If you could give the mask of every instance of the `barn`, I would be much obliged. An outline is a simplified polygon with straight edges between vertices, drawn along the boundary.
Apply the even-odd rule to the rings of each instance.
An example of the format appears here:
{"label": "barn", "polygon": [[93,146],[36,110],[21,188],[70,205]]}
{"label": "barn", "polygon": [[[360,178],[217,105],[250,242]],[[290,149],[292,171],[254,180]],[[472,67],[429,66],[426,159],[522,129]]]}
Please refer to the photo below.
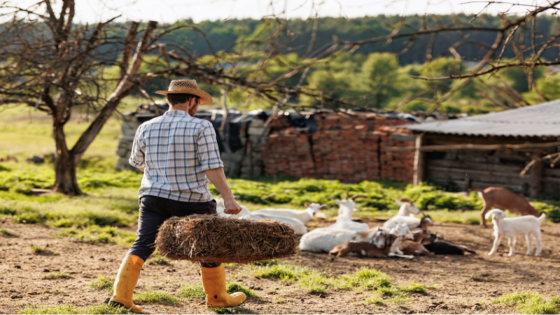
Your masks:
{"label": "barn", "polygon": [[[414,184],[424,181],[436,183],[455,191],[465,191],[470,188],[485,188],[489,186],[501,186],[534,198],[539,196],[554,199],[560,199],[560,163],[557,153],[560,152],[560,99],[551,102],[499,112],[450,120],[424,123],[402,127],[413,132],[416,137],[414,169]],[[406,147],[395,150],[405,151]]]}

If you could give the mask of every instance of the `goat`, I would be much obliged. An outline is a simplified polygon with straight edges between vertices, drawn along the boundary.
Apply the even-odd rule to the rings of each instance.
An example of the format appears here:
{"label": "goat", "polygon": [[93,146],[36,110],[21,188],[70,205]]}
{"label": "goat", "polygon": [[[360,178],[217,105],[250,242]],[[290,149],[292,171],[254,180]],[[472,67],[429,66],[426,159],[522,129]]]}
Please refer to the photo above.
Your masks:
{"label": "goat", "polygon": [[246,206],[241,206],[242,209],[240,213],[234,215],[226,214],[225,211],[225,204],[223,199],[219,198],[217,199],[216,200],[216,209],[218,216],[223,217],[234,218],[238,218],[242,216],[248,215],[252,214],[251,213]]}
{"label": "goat", "polygon": [[352,221],[352,215],[354,211],[353,208],[340,205],[339,213],[340,213],[336,220],[336,222],[327,228],[334,230],[352,230],[358,232],[365,232],[371,228],[365,223],[356,222]]}
{"label": "goat", "polygon": [[504,188],[498,187],[489,187],[483,190],[471,188],[470,191],[476,191],[485,204],[481,212],[481,224],[485,229],[487,225],[485,218],[487,212],[491,209],[509,210],[522,216],[530,215],[537,217],[540,216],[538,212],[528,201],[523,195],[514,193]]}
{"label": "goat", "polygon": [[364,232],[357,232],[349,230],[333,230],[326,228],[318,228],[304,235],[300,240],[299,248],[303,251],[320,252],[330,252],[336,245],[350,241],[366,241],[371,240],[378,229],[374,228]]}
{"label": "goat", "polygon": [[388,220],[382,226],[387,229],[391,229],[399,224],[404,223],[408,225],[409,229],[417,228],[420,224],[420,219],[413,216],[421,211],[414,205],[413,201],[405,198],[401,198],[400,200],[394,200],[401,206],[398,213],[395,216]]}
{"label": "goat", "polygon": [[267,219],[276,220],[280,222],[284,223],[288,225],[294,229],[296,235],[303,235],[307,233],[308,232],[307,228],[300,220],[290,217],[282,216],[278,215],[274,216],[270,216],[266,214],[254,214],[254,213],[244,217],[246,217],[252,219]]}
{"label": "goat", "polygon": [[327,205],[322,205],[315,203],[305,203],[306,209],[304,210],[283,209],[271,208],[262,209],[254,211],[252,214],[257,215],[266,215],[271,217],[278,216],[291,217],[297,219],[305,224],[313,218],[319,211],[319,210],[323,209],[327,207]]}
{"label": "goat", "polygon": [[416,214],[420,214],[420,211],[416,206],[413,201],[407,198],[400,198],[395,200],[395,201],[400,207],[398,212],[395,216],[395,217],[400,216],[413,216]]}
{"label": "goat", "polygon": [[491,255],[495,253],[503,236],[507,236],[510,249],[508,255],[510,256],[514,255],[515,250],[516,236],[519,234],[525,234],[525,238],[527,243],[527,250],[526,255],[530,255],[532,251],[532,245],[531,236],[534,236],[536,241],[536,247],[535,256],[539,256],[541,253],[541,234],[540,225],[546,216],[543,212],[540,217],[537,218],[532,215],[513,218],[506,218],[505,211],[498,209],[493,209],[486,214],[485,219],[488,219],[491,215],[494,226],[494,233],[495,239],[491,250],[487,255]]}
{"label": "goat", "polygon": [[430,236],[422,241],[424,248],[425,248],[436,255],[465,255],[465,251],[470,253],[475,254],[477,253],[465,246],[452,243],[453,242],[446,241],[438,237],[437,234],[430,234]]}
{"label": "goat", "polygon": [[225,211],[224,199],[216,199],[217,206],[217,210],[218,216],[222,217],[233,218],[258,219],[269,219],[276,220],[280,222],[284,223],[292,227],[297,235],[302,235],[307,233],[307,228],[300,220],[290,217],[278,215],[272,215],[260,213],[250,212],[245,206],[241,206],[242,210],[239,214],[233,215],[227,214],[223,211]]}
{"label": "goat", "polygon": [[433,253],[428,250],[422,245],[422,241],[430,236],[430,233],[428,229],[429,226],[433,226],[433,222],[430,216],[425,215],[420,222],[420,228],[421,228],[418,232],[414,233],[410,240],[404,240],[399,248],[403,254],[420,256],[421,255],[433,255]]}
{"label": "goat", "polygon": [[383,239],[384,243],[382,247],[376,246],[375,244],[368,242],[347,242],[339,244],[332,249],[329,253],[331,255],[335,255],[338,257],[342,257],[352,253],[354,253],[360,256],[364,257],[383,258],[387,258],[391,250],[391,246],[395,241],[399,237],[395,235],[387,235],[387,237]]}
{"label": "goat", "polygon": [[422,243],[422,241],[430,236],[430,233],[428,229],[429,226],[433,226],[433,221],[429,215],[425,215],[421,220],[419,225],[420,229],[411,233],[413,234],[412,240],[415,242]]}

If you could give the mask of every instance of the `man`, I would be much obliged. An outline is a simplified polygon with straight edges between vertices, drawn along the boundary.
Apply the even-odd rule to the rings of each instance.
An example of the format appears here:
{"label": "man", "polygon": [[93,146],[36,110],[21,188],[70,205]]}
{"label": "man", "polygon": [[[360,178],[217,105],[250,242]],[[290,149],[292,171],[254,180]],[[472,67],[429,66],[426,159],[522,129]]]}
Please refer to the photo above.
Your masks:
{"label": "man", "polygon": [[[157,91],[156,93],[164,95],[171,108],[162,116],[146,122],[139,127],[136,133],[129,163],[144,172],[139,193],[140,210],[138,224],[137,238],[123,260],[114,284],[114,293],[108,303],[117,306],[123,306],[135,312],[141,312],[142,308],[133,304],[132,297],[143,263],[156,250],[154,245],[158,229],[165,220],[173,216],[186,216],[194,214],[216,214],[216,203],[213,199],[208,187],[208,179],[217,188],[224,200],[226,209],[224,213],[237,214],[242,210],[235,200],[226,180],[214,130],[210,122],[193,117],[200,105],[212,104],[212,97],[198,87],[195,80],[173,80],[167,91]],[[238,292],[231,295],[226,293],[225,270],[223,264],[212,264],[200,263],[202,281],[208,307],[227,307],[240,305],[246,298],[245,294]]]}

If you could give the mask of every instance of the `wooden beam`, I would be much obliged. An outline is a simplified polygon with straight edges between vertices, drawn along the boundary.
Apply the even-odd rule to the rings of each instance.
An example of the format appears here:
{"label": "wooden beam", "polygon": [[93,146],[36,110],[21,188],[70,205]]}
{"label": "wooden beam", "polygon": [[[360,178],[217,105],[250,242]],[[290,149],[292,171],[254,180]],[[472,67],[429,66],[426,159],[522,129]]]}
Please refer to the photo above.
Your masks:
{"label": "wooden beam", "polygon": [[543,169],[544,165],[542,157],[539,153],[535,153],[533,156],[534,163],[531,170],[530,185],[530,196],[537,199],[542,190],[542,181]]}
{"label": "wooden beam", "polygon": [[416,137],[415,144],[415,149],[414,170],[413,183],[415,186],[424,180],[425,172],[425,154],[422,150],[423,138],[425,137],[421,134]]}
{"label": "wooden beam", "polygon": [[[423,152],[440,151],[467,150],[526,150],[542,148],[547,148],[560,146],[560,142],[549,142],[547,143],[536,143],[514,144],[494,144],[490,145],[474,144],[464,144],[442,145],[434,145],[422,146],[419,150]],[[398,152],[411,152],[417,150],[417,148],[409,147],[398,147],[394,148],[388,148],[387,151]]]}

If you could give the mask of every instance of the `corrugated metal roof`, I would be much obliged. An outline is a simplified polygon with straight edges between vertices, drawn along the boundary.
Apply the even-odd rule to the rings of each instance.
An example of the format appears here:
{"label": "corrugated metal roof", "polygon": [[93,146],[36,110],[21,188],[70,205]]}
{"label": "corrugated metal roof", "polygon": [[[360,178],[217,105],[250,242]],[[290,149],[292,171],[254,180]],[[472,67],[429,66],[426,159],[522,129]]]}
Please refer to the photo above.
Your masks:
{"label": "corrugated metal roof", "polygon": [[526,137],[539,136],[560,136],[560,99],[546,103],[493,113],[456,119],[452,120],[423,123],[415,125],[403,126],[404,128],[419,132],[466,135],[505,136],[521,136]]}

